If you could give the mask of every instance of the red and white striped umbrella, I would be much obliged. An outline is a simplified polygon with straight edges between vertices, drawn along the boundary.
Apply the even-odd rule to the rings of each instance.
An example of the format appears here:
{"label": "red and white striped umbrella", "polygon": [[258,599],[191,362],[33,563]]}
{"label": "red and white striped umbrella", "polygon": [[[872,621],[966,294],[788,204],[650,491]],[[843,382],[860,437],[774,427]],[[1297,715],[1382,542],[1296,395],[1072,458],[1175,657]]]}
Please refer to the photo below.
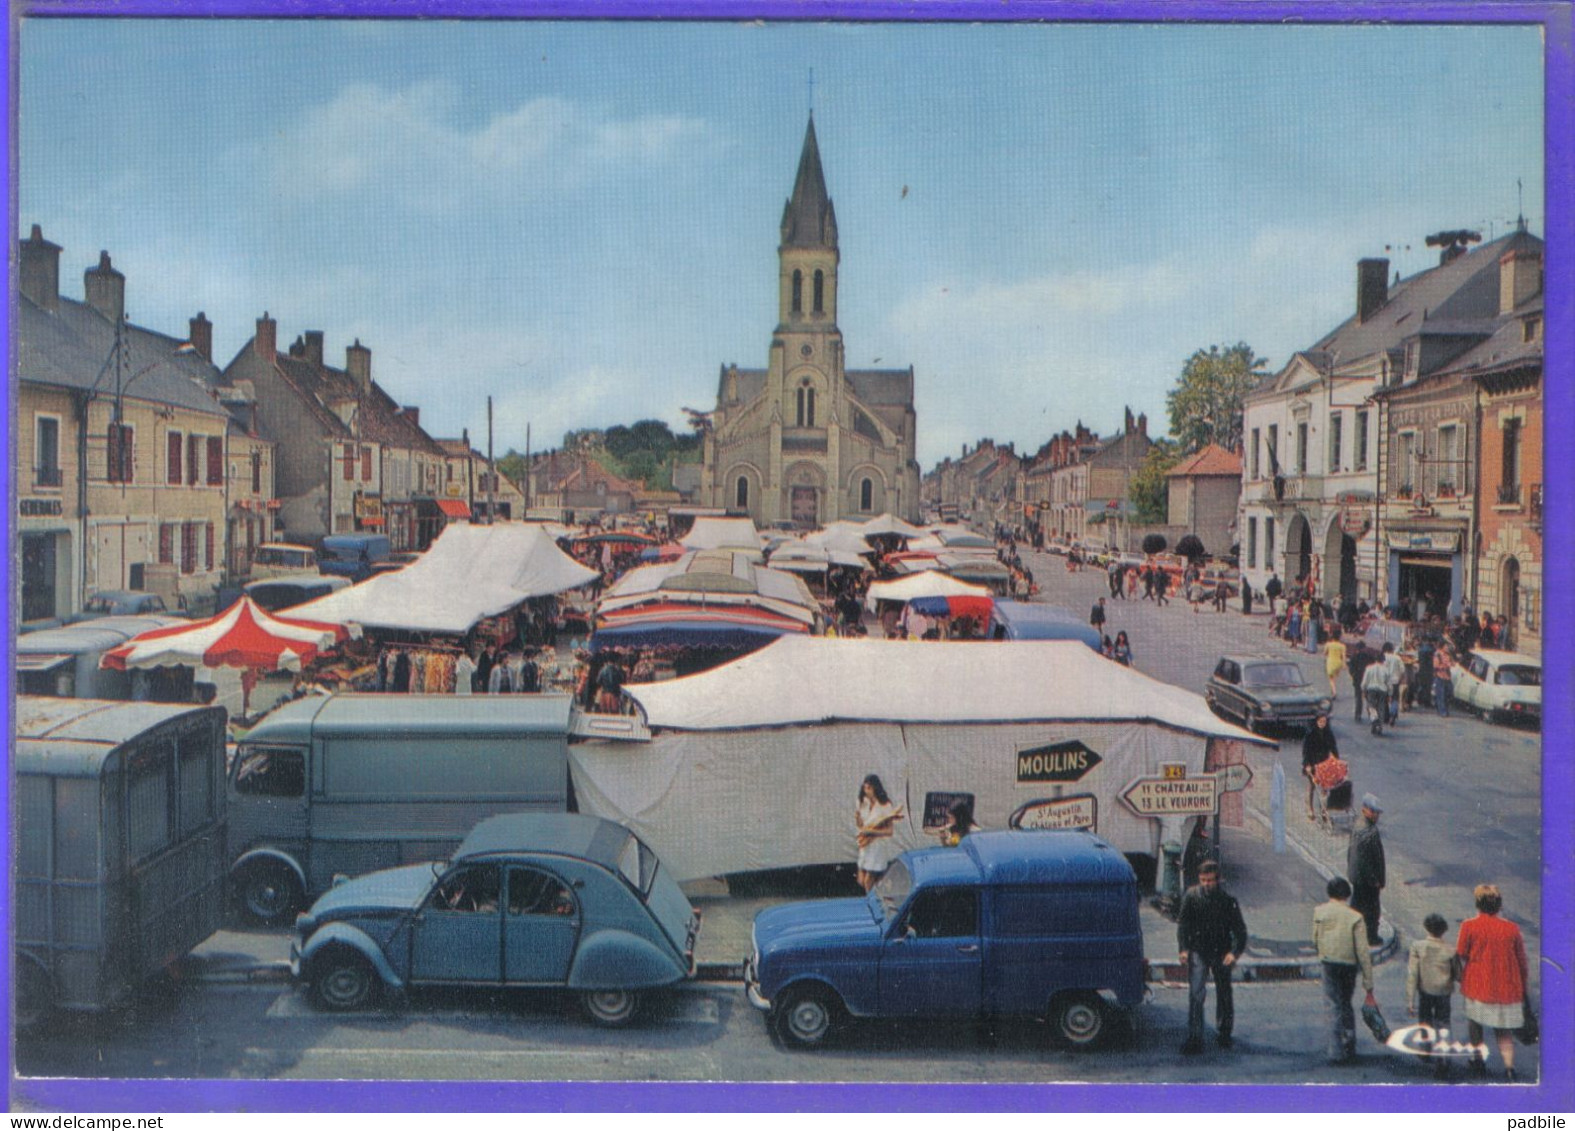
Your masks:
{"label": "red and white striped umbrella", "polygon": [[270,615],[247,596],[225,611],[206,620],[148,631],[103,655],[101,667],[119,670],[153,668],[176,665],[199,667],[230,667],[261,671],[285,670],[298,671],[321,652],[350,637],[360,635],[360,628]]}

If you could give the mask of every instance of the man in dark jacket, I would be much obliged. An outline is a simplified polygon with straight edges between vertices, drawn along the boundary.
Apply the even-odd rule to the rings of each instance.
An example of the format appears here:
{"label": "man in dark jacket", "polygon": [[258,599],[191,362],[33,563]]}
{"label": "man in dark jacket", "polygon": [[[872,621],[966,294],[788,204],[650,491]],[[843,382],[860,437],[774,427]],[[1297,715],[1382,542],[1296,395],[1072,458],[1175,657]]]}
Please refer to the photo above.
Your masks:
{"label": "man in dark jacket", "polygon": [[1351,834],[1347,857],[1347,877],[1353,889],[1350,904],[1351,908],[1361,913],[1366,921],[1368,942],[1375,946],[1379,944],[1380,894],[1385,884],[1385,855],[1378,827],[1382,807],[1376,795],[1367,792],[1361,799],[1361,820]]}
{"label": "man in dark jacket", "polygon": [[1269,603],[1269,613],[1271,618],[1276,615],[1276,603],[1283,591],[1281,582],[1276,573],[1271,570],[1270,576],[1265,585],[1263,592]]}
{"label": "man in dark jacket", "polygon": [[1211,860],[1199,865],[1197,886],[1189,889],[1182,899],[1178,916],[1178,955],[1187,969],[1189,983],[1188,1036],[1180,1051],[1187,1056],[1203,1051],[1203,1013],[1210,974],[1215,983],[1217,1043],[1223,1048],[1231,1047],[1234,1016],[1231,979],[1233,966],[1247,947],[1248,935],[1238,901],[1219,886],[1219,865]]}
{"label": "man in dark jacket", "polygon": [[1362,690],[1362,681],[1368,667],[1378,660],[1378,655],[1363,642],[1359,641],[1350,651],[1347,663],[1355,691],[1354,721],[1362,721],[1364,717],[1364,694]]}

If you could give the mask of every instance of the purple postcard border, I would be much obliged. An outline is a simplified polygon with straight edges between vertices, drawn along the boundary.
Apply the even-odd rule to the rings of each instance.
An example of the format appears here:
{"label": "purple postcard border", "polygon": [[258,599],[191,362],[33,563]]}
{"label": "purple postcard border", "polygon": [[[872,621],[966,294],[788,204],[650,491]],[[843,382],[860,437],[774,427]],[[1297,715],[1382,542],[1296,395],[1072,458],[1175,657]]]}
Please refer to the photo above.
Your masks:
{"label": "purple postcard border", "polygon": [[[766,19],[784,21],[1365,23],[1541,24],[1546,43],[1547,354],[1568,357],[1575,346],[1575,308],[1570,205],[1575,171],[1575,74],[1569,0],[1550,3],[1374,2],[1226,2],[1210,0],[958,2],[917,3],[767,0],[362,0],[34,0],[11,8],[5,32],[5,83],[0,88],[7,139],[13,143],[18,17],[611,19],[713,21]],[[6,1025],[9,1109],[98,1112],[414,1111],[435,1110],[510,1111],[997,1110],[1225,1111],[1296,1110],[1307,1102],[1297,1086],[990,1084],[986,1085],[685,1083],[465,1083],[462,1098],[447,1083],[417,1082],[17,1079]],[[1548,1049],[1572,1048],[1575,904],[1568,878],[1575,851],[1575,822],[1568,819],[1575,800],[1575,720],[1570,699],[1557,694],[1547,700],[1543,746],[1543,1040]],[[1543,1054],[1541,1084],[1518,1090],[1394,1086],[1321,1089],[1318,1106],[1327,1111],[1567,1111],[1575,1109],[1575,1057]],[[1545,455],[1548,511],[1544,575],[1546,687],[1570,690],[1575,653],[1558,647],[1559,631],[1575,622],[1575,526],[1571,522],[1572,450],[1550,444]],[[0,310],[10,382],[0,446],[0,480],[13,500],[14,374],[8,303]],[[1567,436],[1575,417],[1575,386],[1545,381],[1545,436]],[[7,213],[16,228],[16,153],[8,144]],[[14,524],[8,521],[8,552],[0,562],[0,579],[9,589],[15,553]],[[9,970],[0,967],[0,1001],[9,1017]],[[9,722],[13,665],[6,663],[3,710]],[[10,813],[9,773],[0,778],[0,798]],[[9,932],[11,901],[4,900],[4,925]],[[11,293],[15,292],[14,256],[9,256]]]}

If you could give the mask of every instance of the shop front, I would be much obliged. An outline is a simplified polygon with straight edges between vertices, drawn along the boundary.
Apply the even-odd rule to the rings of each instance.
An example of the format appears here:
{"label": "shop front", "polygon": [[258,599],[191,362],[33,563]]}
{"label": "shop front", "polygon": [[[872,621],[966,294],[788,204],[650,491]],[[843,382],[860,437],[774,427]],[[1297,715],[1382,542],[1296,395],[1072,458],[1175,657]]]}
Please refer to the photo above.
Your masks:
{"label": "shop front", "polygon": [[1388,563],[1387,598],[1389,606],[1408,610],[1410,619],[1421,621],[1435,614],[1447,620],[1462,612],[1465,587],[1465,567],[1462,553],[1463,531],[1459,529],[1401,529],[1391,529],[1387,536]]}

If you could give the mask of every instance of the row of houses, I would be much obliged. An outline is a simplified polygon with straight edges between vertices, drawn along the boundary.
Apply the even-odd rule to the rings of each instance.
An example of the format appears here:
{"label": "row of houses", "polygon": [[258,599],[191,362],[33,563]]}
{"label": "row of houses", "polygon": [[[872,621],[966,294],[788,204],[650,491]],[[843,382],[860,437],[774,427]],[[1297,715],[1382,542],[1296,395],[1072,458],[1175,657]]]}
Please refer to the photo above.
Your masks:
{"label": "row of houses", "polygon": [[1150,447],[1146,419],[1127,410],[1123,430],[1103,439],[1078,423],[1026,458],[988,439],[937,466],[923,480],[924,501],[989,521],[1040,526],[1044,534],[1131,550],[1147,531],[1196,534],[1211,553],[1235,553],[1249,582],[1260,591],[1273,574],[1289,585],[1300,582],[1325,598],[1364,600],[1417,617],[1458,615],[1468,607],[1508,618],[1510,639],[1525,651],[1540,648],[1542,630],[1543,512],[1543,242],[1521,227],[1480,247],[1478,233],[1449,231],[1428,238],[1441,249],[1439,264],[1402,280],[1381,257],[1358,262],[1354,313],[1263,381],[1243,399],[1243,451],[1210,447],[1190,454],[1168,472],[1168,523],[1157,527],[1134,526],[1128,490]]}
{"label": "row of houses", "polygon": [[330,533],[385,532],[396,549],[423,550],[447,521],[523,513],[523,494],[503,477],[488,478],[488,464],[467,440],[436,440],[421,429],[418,408],[402,406],[372,379],[372,350],[357,340],[346,349],[343,367],[327,362],[322,332],[308,331],[280,350],[276,320],[264,313],[253,336],[222,370],[213,355],[213,324],[199,311],[183,338],[136,325],[126,317],[126,279],[106,253],[85,273],[82,301],[60,294],[60,246],[46,240],[37,225],[19,244],[17,322],[17,526],[21,554],[21,619],[24,623],[74,615],[90,593],[129,589],[159,592],[169,605],[202,608],[220,586],[246,580],[256,548],[270,540],[315,544]]}

